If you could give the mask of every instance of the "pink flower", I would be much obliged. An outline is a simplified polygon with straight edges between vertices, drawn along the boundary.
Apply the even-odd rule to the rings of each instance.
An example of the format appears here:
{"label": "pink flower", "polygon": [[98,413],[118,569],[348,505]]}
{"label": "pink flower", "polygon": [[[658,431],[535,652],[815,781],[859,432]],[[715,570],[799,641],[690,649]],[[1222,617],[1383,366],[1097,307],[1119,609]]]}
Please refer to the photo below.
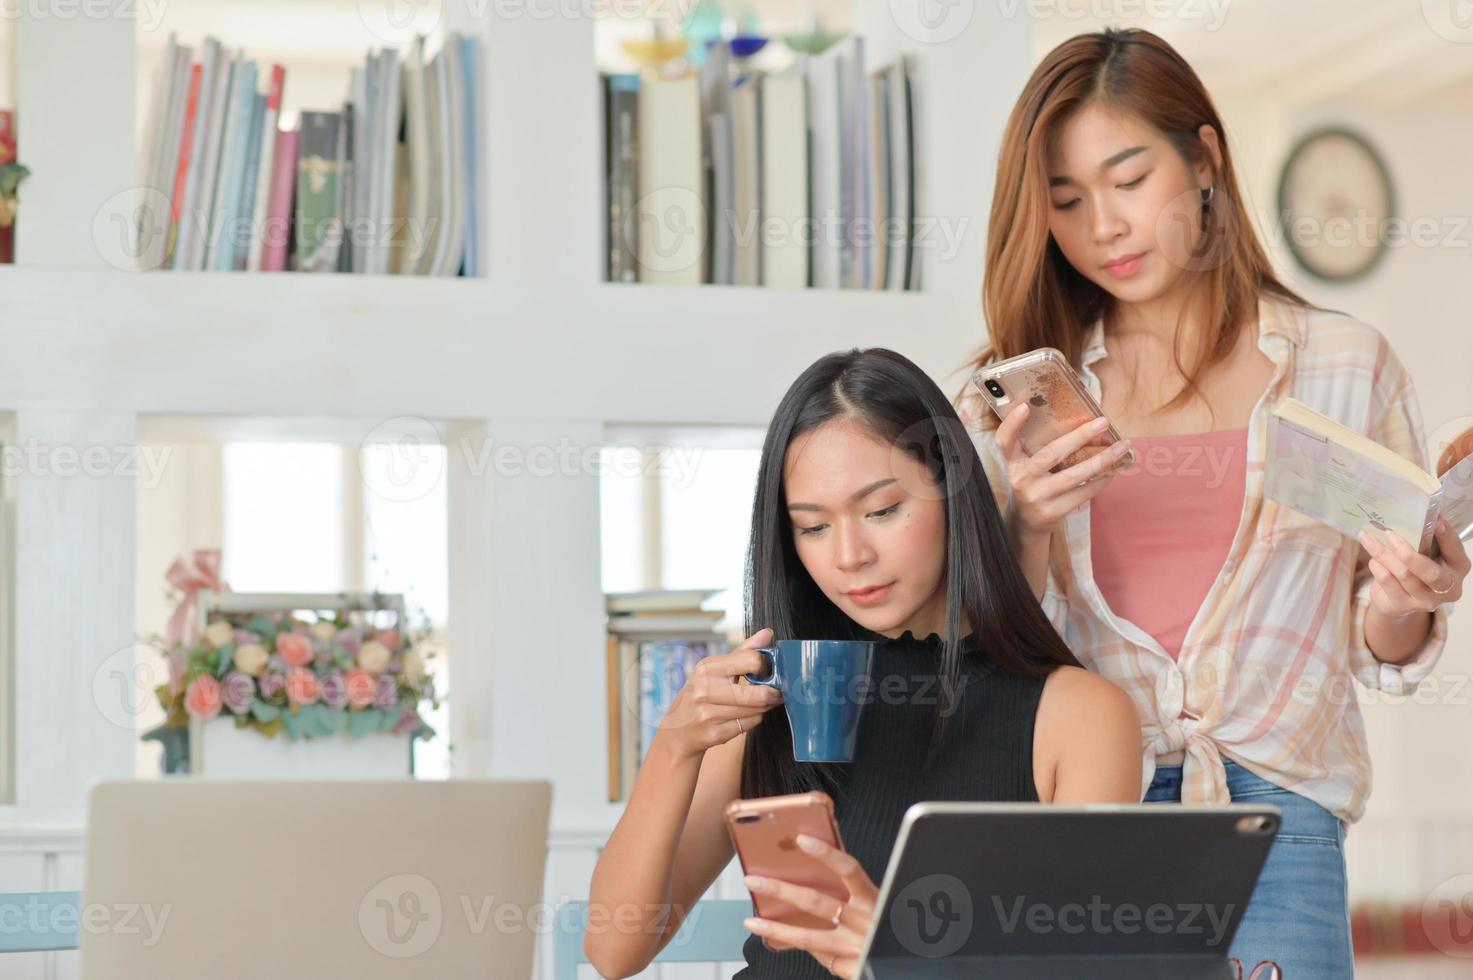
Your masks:
{"label": "pink flower", "polygon": [[400,635],[397,628],[390,628],[379,633],[377,640],[392,652],[397,651],[400,645]]}
{"label": "pink flower", "polygon": [[340,709],[347,703],[348,697],[344,678],[341,673],[333,672],[321,678],[319,686],[322,703],[332,708]]}
{"label": "pink flower", "polygon": [[190,683],[186,692],[185,701],[186,711],[195,717],[204,720],[212,719],[219,714],[222,704],[222,698],[220,686],[216,679],[209,675],[200,675]]}
{"label": "pink flower", "polygon": [[312,661],[313,653],[310,641],[306,636],[295,633],[280,633],[276,639],[276,648],[285,663],[291,667],[298,668],[307,666]]}
{"label": "pink flower", "polygon": [[249,674],[233,670],[225,676],[222,688],[222,700],[225,707],[235,714],[243,714],[249,711],[255,695],[255,683]]}
{"label": "pink flower", "polygon": [[292,669],[286,676],[286,690],[289,701],[294,704],[301,705],[309,705],[317,702],[319,695],[318,681],[315,675],[309,671],[302,669]]}
{"label": "pink flower", "polygon": [[365,671],[350,668],[344,675],[348,704],[355,709],[361,709],[374,703],[376,690],[376,683],[374,677]]}

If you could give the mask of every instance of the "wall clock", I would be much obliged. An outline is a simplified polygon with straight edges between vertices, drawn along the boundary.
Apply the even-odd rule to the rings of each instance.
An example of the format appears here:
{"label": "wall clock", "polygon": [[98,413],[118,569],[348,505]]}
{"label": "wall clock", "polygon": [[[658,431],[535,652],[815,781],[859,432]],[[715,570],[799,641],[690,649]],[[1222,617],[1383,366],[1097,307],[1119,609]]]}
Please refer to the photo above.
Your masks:
{"label": "wall clock", "polygon": [[1285,164],[1279,181],[1278,204],[1283,236],[1296,262],[1309,274],[1325,281],[1346,282],[1366,275],[1386,253],[1386,228],[1395,211],[1394,191],[1383,159],[1363,137],[1343,128],[1326,128],[1309,133],[1296,143]]}

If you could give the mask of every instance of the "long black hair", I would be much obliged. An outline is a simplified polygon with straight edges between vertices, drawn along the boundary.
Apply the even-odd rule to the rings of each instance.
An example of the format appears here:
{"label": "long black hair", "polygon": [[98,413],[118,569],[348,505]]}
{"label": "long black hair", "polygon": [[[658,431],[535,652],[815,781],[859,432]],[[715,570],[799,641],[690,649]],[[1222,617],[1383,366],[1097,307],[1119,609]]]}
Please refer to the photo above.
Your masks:
{"label": "long black hair", "polygon": [[[884,348],[828,354],[806,370],[791,386],[777,408],[766,435],[756,485],[746,571],[745,635],[770,626],[775,641],[794,638],[877,639],[831,602],[807,572],[796,553],[783,478],[789,447],[798,438],[835,419],[853,423],[922,463],[946,504],[946,628],[937,677],[942,690],[926,762],[930,764],[946,735],[947,704],[958,683],[967,625],[981,649],[977,652],[1007,671],[1033,676],[1046,675],[1058,666],[1079,664],[1043,612],[1018,564],[977,452],[955,410],[935,382],[906,357]],[[743,798],[819,790],[842,796],[840,765],[794,762],[791,728],[783,710],[774,708],[747,736],[740,784]]]}

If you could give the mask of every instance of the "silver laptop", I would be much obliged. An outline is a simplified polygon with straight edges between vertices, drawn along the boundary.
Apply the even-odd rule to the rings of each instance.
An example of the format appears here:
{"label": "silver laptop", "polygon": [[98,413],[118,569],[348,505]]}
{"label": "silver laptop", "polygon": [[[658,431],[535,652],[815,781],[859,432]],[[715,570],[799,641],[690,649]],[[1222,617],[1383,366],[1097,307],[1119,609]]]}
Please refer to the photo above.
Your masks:
{"label": "silver laptop", "polygon": [[536,935],[552,918],[541,906],[551,798],[548,782],[472,781],[239,782],[176,778],[95,785],[89,799],[80,943],[82,980],[372,980],[531,977]]}
{"label": "silver laptop", "polygon": [[1272,806],[1097,805],[1074,807],[1016,804],[920,803],[908,809],[885,875],[857,975],[868,980],[939,980],[946,978],[1034,980],[1087,977],[1097,980],[1233,980],[1227,953],[1280,824],[1280,812]]}

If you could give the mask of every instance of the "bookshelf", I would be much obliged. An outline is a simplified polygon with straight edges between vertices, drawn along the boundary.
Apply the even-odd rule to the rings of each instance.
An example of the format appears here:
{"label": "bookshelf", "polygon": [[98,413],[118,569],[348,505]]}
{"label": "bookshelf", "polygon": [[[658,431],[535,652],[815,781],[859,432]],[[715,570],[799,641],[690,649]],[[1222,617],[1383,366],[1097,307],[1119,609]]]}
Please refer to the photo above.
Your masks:
{"label": "bookshelf", "polygon": [[669,285],[699,283],[787,289],[923,290],[926,256],[935,250],[913,248],[936,228],[918,217],[926,215],[924,158],[917,155],[914,122],[919,101],[909,55],[896,52],[888,63],[875,61],[861,35],[823,33],[824,42],[774,23],[755,38],[703,42],[698,39],[643,41],[646,51],[664,45],[681,55],[602,75],[603,182],[606,277],[611,282]]}
{"label": "bookshelf", "polygon": [[605,604],[609,615],[605,667],[607,709],[608,799],[612,804],[625,802],[660,721],[699,659],[728,651],[732,645],[718,625],[726,613],[702,608],[721,590],[662,590],[606,595]]}
{"label": "bookshelf", "polygon": [[[439,29],[476,31],[486,44],[485,279],[445,281],[391,276],[129,273],[108,262],[97,240],[136,181],[140,26],[124,15],[57,20],[21,7],[17,49],[17,108],[29,178],[17,227],[17,266],[1,268],[0,411],[9,415],[11,443],[130,447],[141,424],[154,415],[293,418],[302,432],[322,420],[326,439],[403,415],[434,421],[448,445],[599,446],[613,426],[764,425],[783,389],[818,355],[844,347],[886,344],[907,353],[948,387],[960,385],[960,362],[982,339],[978,296],[991,167],[1007,111],[1032,62],[1030,22],[978,4],[964,32],[942,44],[910,36],[892,17],[889,0],[856,0],[854,25],[878,64],[904,51],[926,93],[917,122],[930,212],[958,230],[927,262],[924,293],[604,284],[598,165],[602,132],[593,17],[531,15],[554,5],[442,3]],[[622,807],[605,799],[604,704],[605,611],[598,573],[598,480],[581,471],[515,479],[478,466],[476,456],[454,451],[446,476],[450,511],[451,649],[485,651],[456,665],[455,774],[555,778],[555,830],[593,838],[611,828]],[[18,580],[14,602],[15,690],[27,692],[16,713],[16,813],[78,813],[88,780],[132,771],[131,747],[84,752],[46,743],[60,725],[90,745],[119,742],[76,682],[135,635],[133,482],[125,472],[85,479],[27,470],[9,479]],[[272,7],[274,30],[305,45],[304,19]],[[96,603],[83,618],[59,613],[77,592],[125,599]],[[203,17],[197,29],[233,38],[228,27]],[[375,42],[367,32],[351,40],[355,58]]]}

